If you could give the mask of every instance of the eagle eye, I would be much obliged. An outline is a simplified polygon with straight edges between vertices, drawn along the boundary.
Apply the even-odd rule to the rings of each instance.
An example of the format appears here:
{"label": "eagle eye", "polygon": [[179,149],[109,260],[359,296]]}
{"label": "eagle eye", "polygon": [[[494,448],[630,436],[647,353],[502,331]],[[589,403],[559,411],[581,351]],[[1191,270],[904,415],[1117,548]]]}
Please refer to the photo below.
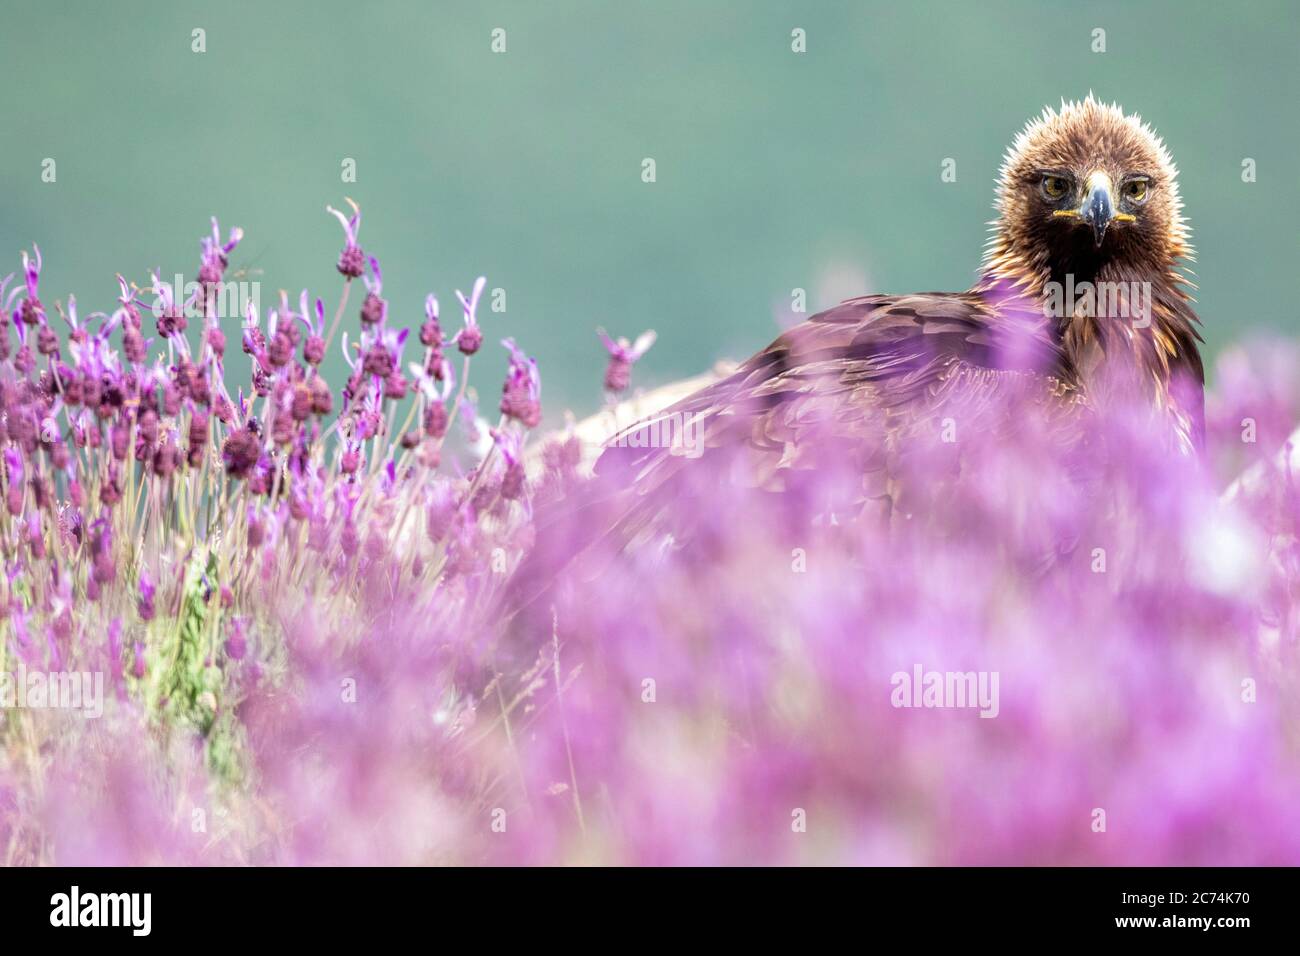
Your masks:
{"label": "eagle eye", "polygon": [[1047,174],[1042,177],[1042,189],[1045,196],[1050,200],[1056,201],[1065,197],[1070,191],[1070,183],[1068,179],[1060,175]]}
{"label": "eagle eye", "polygon": [[1144,202],[1148,195],[1148,181],[1143,177],[1125,182],[1122,188],[1123,198],[1132,205],[1138,205]]}

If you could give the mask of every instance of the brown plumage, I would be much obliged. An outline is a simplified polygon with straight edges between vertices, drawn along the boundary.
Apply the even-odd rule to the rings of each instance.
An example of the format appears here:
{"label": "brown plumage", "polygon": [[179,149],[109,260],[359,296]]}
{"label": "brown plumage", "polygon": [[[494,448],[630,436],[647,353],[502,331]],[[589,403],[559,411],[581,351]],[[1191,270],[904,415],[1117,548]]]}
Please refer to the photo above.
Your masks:
{"label": "brown plumage", "polygon": [[[789,330],[727,377],[626,431],[603,453],[596,466],[597,482],[570,509],[565,525],[620,548],[659,534],[678,534],[671,517],[677,498],[707,489],[692,486],[694,475],[783,493],[797,489],[807,469],[825,469],[828,460],[849,479],[846,494],[827,506],[837,525],[866,513],[890,515],[924,506],[907,456],[916,451],[931,469],[945,426],[988,440],[1021,426],[1025,406],[1040,410],[1046,440],[1067,449],[1087,446],[1089,418],[1112,409],[1143,408],[1158,418],[1171,446],[1191,455],[1203,444],[1203,376],[1196,325],[1180,264],[1191,257],[1174,166],[1161,140],[1140,120],[1090,97],[1030,121],[1008,151],[999,177],[994,227],[978,282],[969,291],[851,299]],[[699,445],[667,447],[656,427],[689,421]],[[1065,309],[1066,292],[1088,287],[1113,293]],[[944,475],[931,475],[924,492],[932,502]],[[959,460],[937,470],[956,474]]]}

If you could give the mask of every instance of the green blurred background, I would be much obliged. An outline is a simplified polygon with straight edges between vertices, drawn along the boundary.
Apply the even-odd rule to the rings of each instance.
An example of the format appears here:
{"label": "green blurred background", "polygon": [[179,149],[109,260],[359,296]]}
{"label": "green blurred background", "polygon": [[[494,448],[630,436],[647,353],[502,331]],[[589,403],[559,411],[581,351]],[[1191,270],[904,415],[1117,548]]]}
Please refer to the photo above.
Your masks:
{"label": "green blurred background", "polygon": [[[44,300],[77,294],[82,312],[113,307],[117,270],[144,284],[149,266],[193,278],[209,215],[247,230],[231,266],[259,270],[264,308],[281,288],[323,295],[331,311],[341,284],[334,268],[343,233],[323,209],[350,194],[363,205],[362,246],[381,260],[394,319],[418,325],[425,292],[438,293],[449,332],[460,324],[453,293],[481,273],[507,293],[505,314],[481,310],[490,348],[474,383],[494,399],[505,362],[496,340],[513,334],[541,362],[548,419],[598,408],[603,357],[593,328],[631,336],[653,326],[661,338],[635,376],[645,386],[698,372],[720,356],[742,357],[771,340],[797,286],[808,290],[810,312],[853,293],[965,289],[974,276],[991,212],[992,182],[1006,143],[1042,105],[1094,91],[1153,122],[1177,159],[1196,245],[1200,308],[1211,353],[1261,327],[1294,335],[1300,140],[1297,2],[1213,2],[1117,3],[679,2],[76,2],[6,3],[0,50],[10,107],[0,152],[0,248],[16,271],[19,250],[37,241],[45,255]],[[1242,158],[1257,160],[1258,182],[1242,183]],[[57,160],[57,183],[41,183],[41,161]],[[356,159],[357,183],[340,182],[343,159]],[[792,29],[806,30],[807,53],[791,52]],[[657,161],[657,183],[641,182],[644,157]],[[957,182],[940,182],[941,162],[956,159]],[[492,29],[506,30],[506,53],[490,51]],[[1106,30],[1106,53],[1091,52],[1093,29]],[[206,53],[191,52],[193,29],[206,30]],[[356,328],[354,295],[345,327]]]}

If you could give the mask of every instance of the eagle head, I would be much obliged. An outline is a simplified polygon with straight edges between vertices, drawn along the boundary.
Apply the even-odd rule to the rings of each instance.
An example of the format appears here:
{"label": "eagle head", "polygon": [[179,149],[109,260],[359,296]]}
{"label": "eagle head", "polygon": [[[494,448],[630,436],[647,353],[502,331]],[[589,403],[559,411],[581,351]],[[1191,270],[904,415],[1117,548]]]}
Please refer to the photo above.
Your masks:
{"label": "eagle head", "polygon": [[1176,168],[1161,138],[1136,115],[1126,115],[1118,105],[1099,102],[1091,95],[1079,102],[1062,102],[1060,110],[1046,109],[1020,132],[1006,154],[998,182],[997,209],[999,214],[986,256],[986,271],[1033,288],[1071,272],[1080,281],[1108,273],[1114,277],[1171,276],[1181,259],[1190,258],[1189,233],[1182,216]]}

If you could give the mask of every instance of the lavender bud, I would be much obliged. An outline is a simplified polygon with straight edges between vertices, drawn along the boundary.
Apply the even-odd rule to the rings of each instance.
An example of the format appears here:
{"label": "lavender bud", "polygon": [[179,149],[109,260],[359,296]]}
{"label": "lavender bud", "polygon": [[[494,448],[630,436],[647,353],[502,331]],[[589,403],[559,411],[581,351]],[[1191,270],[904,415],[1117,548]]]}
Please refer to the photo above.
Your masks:
{"label": "lavender bud", "polygon": [[29,346],[24,344],[19,349],[14,359],[14,365],[17,371],[24,375],[30,374],[35,365],[35,358]]}
{"label": "lavender bud", "polygon": [[511,461],[508,466],[501,482],[500,493],[502,498],[508,500],[516,500],[522,497],[525,484],[525,470],[521,461]]}
{"label": "lavender bud", "polygon": [[224,357],[226,346],[226,337],[223,331],[218,327],[214,325],[209,327],[206,333],[206,340],[213,354],[219,357]]}
{"label": "lavender bud", "polygon": [[332,395],[327,385],[323,379],[317,378],[313,380],[312,393],[312,411],[318,415],[328,415],[332,410]]}
{"label": "lavender bud", "polygon": [[57,355],[59,351],[59,339],[57,334],[47,326],[42,326],[37,336],[38,350],[41,355],[48,356]]}
{"label": "lavender bud", "polygon": [[324,340],[321,336],[313,334],[306,339],[303,351],[305,362],[313,366],[317,366],[323,361],[325,353],[325,344]]}
{"label": "lavender bud", "polygon": [[407,393],[407,379],[395,370],[384,379],[383,388],[383,395],[385,399],[399,401],[405,398]]}
{"label": "lavender bud", "polygon": [[445,436],[448,426],[449,417],[444,403],[433,399],[425,410],[423,423],[426,434],[435,439],[440,439]]}
{"label": "lavender bud", "polygon": [[267,352],[267,359],[273,367],[279,368],[288,364],[293,359],[294,345],[292,338],[282,330],[278,330],[273,337]]}
{"label": "lavender bud", "polygon": [[259,328],[253,327],[245,330],[244,336],[241,341],[241,346],[244,353],[253,356],[258,355],[264,351],[266,342],[264,333]]}
{"label": "lavender bud", "polygon": [[197,408],[193,411],[190,421],[188,431],[188,462],[190,466],[196,468],[202,465],[203,457],[208,441],[208,431],[209,417],[207,413],[201,409]]}
{"label": "lavender bud", "polygon": [[469,325],[462,329],[457,338],[457,345],[462,354],[469,356],[473,355],[480,349],[483,339],[483,334],[477,325]]}
{"label": "lavender bud", "polygon": [[234,419],[234,410],[232,405],[229,400],[225,395],[219,394],[214,406],[214,413],[218,420],[225,424],[230,424]]}
{"label": "lavender bud", "polygon": [[39,517],[34,513],[28,520],[28,544],[33,560],[43,560],[46,555],[45,541]]}
{"label": "lavender bud", "polygon": [[260,457],[261,445],[259,438],[246,427],[230,433],[223,444],[222,453],[227,473],[230,477],[240,479],[246,478],[256,465]]}
{"label": "lavender bud", "polygon": [[177,459],[179,450],[170,442],[159,445],[154,454],[152,464],[155,475],[165,479],[170,477],[174,472],[178,464]]}
{"label": "lavender bud", "polygon": [[386,302],[379,296],[372,292],[367,294],[367,296],[363,303],[360,314],[361,322],[366,325],[374,325],[379,323],[384,317],[386,309]]}
{"label": "lavender bud", "polygon": [[503,390],[503,396],[499,407],[502,414],[519,421],[528,428],[535,428],[541,421],[541,406],[526,384],[512,380],[507,382]]}
{"label": "lavender bud", "polygon": [[271,427],[272,439],[278,444],[287,444],[293,439],[295,428],[295,422],[292,416],[281,413],[276,415]]}
{"label": "lavender bud", "polygon": [[91,372],[86,372],[83,377],[81,390],[82,400],[86,406],[92,408],[99,405],[102,393],[102,386],[99,377]]}
{"label": "lavender bud", "polygon": [[120,485],[120,480],[117,475],[110,472],[109,478],[101,485],[100,496],[101,502],[106,506],[111,508],[121,500],[122,492]]}
{"label": "lavender bud", "polygon": [[42,323],[45,315],[43,307],[39,299],[27,298],[21,303],[18,313],[20,319],[25,325],[34,326]]}
{"label": "lavender bud", "polygon": [[158,436],[159,421],[157,413],[153,409],[143,408],[139,415],[137,425],[140,438],[147,445],[151,447],[157,442]]}
{"label": "lavender bud", "polygon": [[365,374],[385,378],[393,371],[394,365],[393,357],[387,349],[380,345],[376,344],[365,354],[363,367]]}
{"label": "lavender bud", "polygon": [[605,372],[604,381],[604,388],[611,392],[621,392],[629,387],[632,368],[632,363],[625,358],[618,355],[611,355]]}
{"label": "lavender bud", "polygon": [[119,422],[113,425],[110,432],[112,456],[119,461],[125,460],[127,454],[129,433],[126,424]]}
{"label": "lavender bud", "polygon": [[310,417],[312,410],[312,389],[302,382],[295,384],[290,409],[290,413],[294,421],[299,422],[305,421]]}
{"label": "lavender bud", "polygon": [[363,275],[365,270],[365,256],[360,247],[354,244],[349,244],[342,250],[336,267],[340,273],[350,279],[354,279]]}
{"label": "lavender bud", "polygon": [[123,351],[129,362],[136,364],[143,363],[147,357],[147,351],[144,338],[139,329],[127,326],[123,333]]}
{"label": "lavender bud", "polygon": [[188,322],[182,310],[174,306],[166,310],[157,318],[157,332],[163,338],[167,338],[184,333],[188,326]]}

